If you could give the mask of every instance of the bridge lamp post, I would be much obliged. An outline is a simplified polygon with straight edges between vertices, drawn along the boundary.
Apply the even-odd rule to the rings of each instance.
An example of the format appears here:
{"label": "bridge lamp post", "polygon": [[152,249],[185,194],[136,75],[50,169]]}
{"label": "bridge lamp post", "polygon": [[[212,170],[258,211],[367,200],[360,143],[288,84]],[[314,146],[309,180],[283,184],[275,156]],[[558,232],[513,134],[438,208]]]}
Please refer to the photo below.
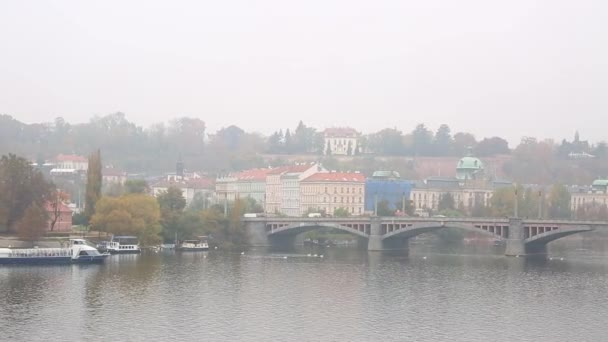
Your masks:
{"label": "bridge lamp post", "polygon": [[374,196],[374,216],[378,216],[378,196],[377,191]]}
{"label": "bridge lamp post", "polygon": [[542,205],[543,207],[543,202],[542,191],[539,190],[538,194],[539,198],[538,209],[538,218],[541,219],[543,218],[543,211]]}
{"label": "bridge lamp post", "polygon": [[515,187],[514,195],[515,193],[514,208],[514,217],[517,218],[518,218],[518,195],[517,184]]}

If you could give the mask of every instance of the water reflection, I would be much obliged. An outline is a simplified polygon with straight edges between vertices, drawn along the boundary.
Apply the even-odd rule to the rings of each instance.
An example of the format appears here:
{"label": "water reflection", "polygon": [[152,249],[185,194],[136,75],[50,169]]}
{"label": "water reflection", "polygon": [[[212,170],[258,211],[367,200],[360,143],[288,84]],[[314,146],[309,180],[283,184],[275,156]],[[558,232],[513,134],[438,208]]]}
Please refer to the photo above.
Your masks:
{"label": "water reflection", "polygon": [[[413,245],[409,251],[369,252],[349,248],[299,249],[274,253],[264,249],[252,249],[242,254],[217,251],[184,253],[166,252],[111,256],[104,265],[39,267],[0,267],[0,297],[5,304],[0,307],[0,319],[3,323],[3,339],[38,340],[60,335],[64,341],[148,340],[280,341],[395,341],[412,340],[435,341],[508,341],[541,340],[545,341],[602,340],[608,319],[608,264],[597,258],[580,255],[562,256],[554,251],[549,258],[507,258],[494,248],[478,249],[479,254],[471,254],[470,250],[431,248],[425,245]],[[583,330],[579,322],[586,322]]]}

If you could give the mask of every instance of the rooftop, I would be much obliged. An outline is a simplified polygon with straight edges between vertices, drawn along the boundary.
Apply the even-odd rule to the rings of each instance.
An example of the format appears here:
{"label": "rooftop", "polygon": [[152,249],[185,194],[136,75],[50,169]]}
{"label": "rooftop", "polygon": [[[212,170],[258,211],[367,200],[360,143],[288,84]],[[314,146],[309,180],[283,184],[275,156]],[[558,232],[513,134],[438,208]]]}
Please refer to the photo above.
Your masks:
{"label": "rooftop", "polygon": [[304,182],[358,182],[365,183],[365,176],[360,173],[355,173],[333,172],[328,173],[317,173],[301,181]]}
{"label": "rooftop", "polygon": [[329,128],[325,129],[324,134],[325,136],[330,137],[349,137],[354,138],[358,135],[357,131],[351,128],[345,127],[332,127],[334,128]]}
{"label": "rooftop", "polygon": [[243,171],[235,174],[234,176],[237,180],[238,181],[265,181],[267,175],[274,169],[267,168],[263,168],[261,169],[252,169]]}
{"label": "rooftop", "polygon": [[57,162],[58,161],[64,161],[83,162],[88,162],[87,158],[86,158],[82,156],[70,154],[64,155],[65,154],[60,154],[55,158]]}

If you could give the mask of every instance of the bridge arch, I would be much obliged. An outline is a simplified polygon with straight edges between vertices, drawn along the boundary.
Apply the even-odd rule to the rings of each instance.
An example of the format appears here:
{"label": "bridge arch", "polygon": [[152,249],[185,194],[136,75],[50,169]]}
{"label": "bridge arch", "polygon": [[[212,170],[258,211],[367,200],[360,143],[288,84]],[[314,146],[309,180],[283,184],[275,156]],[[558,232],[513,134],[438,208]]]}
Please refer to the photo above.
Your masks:
{"label": "bridge arch", "polygon": [[290,236],[294,236],[300,234],[319,229],[336,229],[342,231],[364,238],[369,238],[369,234],[359,230],[346,226],[338,224],[325,222],[308,222],[302,223],[292,224],[273,229],[268,231],[267,234],[270,237]]}
{"label": "bridge arch", "polygon": [[586,226],[564,226],[557,229],[544,232],[545,233],[537,234],[524,240],[525,245],[545,245],[551,242],[564,237],[578,233],[590,231],[594,230],[593,228]]}
{"label": "bridge arch", "polygon": [[482,234],[499,239],[503,239],[502,230],[500,234],[479,228],[472,224],[468,224],[456,222],[445,221],[441,222],[416,223],[404,228],[393,231],[383,235],[383,240],[398,238],[410,238],[424,233],[437,231],[438,230],[448,228],[455,228]]}

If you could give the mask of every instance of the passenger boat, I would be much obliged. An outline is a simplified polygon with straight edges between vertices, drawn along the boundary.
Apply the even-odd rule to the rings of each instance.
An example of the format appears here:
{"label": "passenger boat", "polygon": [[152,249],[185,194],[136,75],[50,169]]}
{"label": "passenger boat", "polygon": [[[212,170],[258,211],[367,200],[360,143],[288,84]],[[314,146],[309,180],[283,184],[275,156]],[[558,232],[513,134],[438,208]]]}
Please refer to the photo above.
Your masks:
{"label": "passenger boat", "polygon": [[112,254],[130,254],[141,253],[141,249],[138,242],[138,238],[134,236],[112,236],[112,239],[109,241],[104,241],[97,245],[99,250],[110,252],[108,253]]}
{"label": "passenger boat", "polygon": [[70,246],[66,248],[0,248],[0,264],[71,264],[75,263],[84,264],[101,263],[109,254],[106,253],[102,254],[95,248],[88,245],[84,239],[70,239]]}
{"label": "passenger boat", "polygon": [[209,249],[209,246],[206,237],[199,237],[199,239],[186,240],[180,241],[177,245],[176,243],[175,249],[178,251],[205,251]]}

